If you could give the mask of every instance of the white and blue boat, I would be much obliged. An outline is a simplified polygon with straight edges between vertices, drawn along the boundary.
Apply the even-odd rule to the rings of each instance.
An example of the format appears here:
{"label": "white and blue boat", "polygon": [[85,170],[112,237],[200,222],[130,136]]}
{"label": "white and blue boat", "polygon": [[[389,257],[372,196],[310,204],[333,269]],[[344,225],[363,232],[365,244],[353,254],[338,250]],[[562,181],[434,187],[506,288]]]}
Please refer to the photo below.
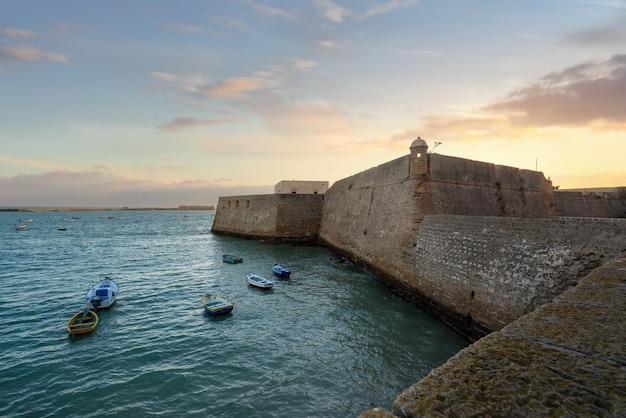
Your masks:
{"label": "white and blue boat", "polygon": [[263,289],[270,289],[274,286],[274,282],[261,276],[254,273],[248,273],[247,276],[247,280],[249,284],[251,286]]}
{"label": "white and blue boat", "polygon": [[272,271],[276,276],[286,278],[290,277],[291,271],[290,269],[283,266],[277,263],[274,263],[272,267]]}
{"label": "white and blue boat", "polygon": [[95,309],[102,309],[110,307],[116,301],[119,291],[119,287],[117,283],[113,278],[106,276],[89,288],[85,297],[88,303],[92,304]]}

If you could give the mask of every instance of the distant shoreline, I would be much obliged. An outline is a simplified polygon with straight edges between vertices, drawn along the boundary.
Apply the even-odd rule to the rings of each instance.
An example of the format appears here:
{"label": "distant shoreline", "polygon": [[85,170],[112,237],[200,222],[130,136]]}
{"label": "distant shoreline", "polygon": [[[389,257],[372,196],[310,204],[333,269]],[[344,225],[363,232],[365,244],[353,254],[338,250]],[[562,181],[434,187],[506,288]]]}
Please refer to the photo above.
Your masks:
{"label": "distant shoreline", "polygon": [[190,205],[183,205],[183,206],[167,208],[159,207],[148,207],[132,208],[128,207],[116,208],[91,208],[69,207],[6,207],[4,208],[0,207],[0,212],[67,212],[90,211],[149,211],[156,210],[163,211],[196,210],[211,211],[216,209],[213,205],[208,206]]}

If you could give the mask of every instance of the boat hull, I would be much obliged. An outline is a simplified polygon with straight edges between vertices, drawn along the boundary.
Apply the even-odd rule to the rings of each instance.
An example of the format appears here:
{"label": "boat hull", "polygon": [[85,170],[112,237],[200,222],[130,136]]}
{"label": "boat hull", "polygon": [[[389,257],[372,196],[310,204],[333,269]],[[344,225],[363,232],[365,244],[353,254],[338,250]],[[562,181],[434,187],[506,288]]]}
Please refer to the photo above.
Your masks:
{"label": "boat hull", "polygon": [[117,298],[119,291],[119,287],[116,281],[110,277],[106,277],[94,284],[87,292],[85,297],[86,297],[87,302],[92,304],[95,309],[104,309],[108,308],[114,304]]}
{"label": "boat hull", "polygon": [[223,297],[218,295],[212,294],[207,294],[201,297],[201,303],[208,314],[213,315],[224,315],[230,313],[234,309],[234,304]]}
{"label": "boat hull", "polygon": [[238,256],[228,254],[224,254],[223,257],[223,261],[227,263],[234,264],[241,263],[243,262],[243,258]]}
{"label": "boat hull", "polygon": [[291,270],[282,266],[278,264],[274,264],[272,268],[274,275],[284,278],[289,278],[291,273]]}
{"label": "boat hull", "polygon": [[85,311],[80,311],[72,316],[68,322],[67,326],[67,330],[70,335],[79,335],[89,333],[95,330],[98,324],[99,320],[98,315],[92,309],[83,317]]}

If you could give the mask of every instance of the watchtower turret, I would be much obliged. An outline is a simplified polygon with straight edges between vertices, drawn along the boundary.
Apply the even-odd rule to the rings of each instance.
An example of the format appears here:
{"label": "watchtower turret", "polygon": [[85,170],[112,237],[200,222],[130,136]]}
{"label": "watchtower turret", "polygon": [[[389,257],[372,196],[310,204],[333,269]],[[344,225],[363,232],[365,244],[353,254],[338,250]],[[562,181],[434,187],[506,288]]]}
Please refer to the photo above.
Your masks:
{"label": "watchtower turret", "polygon": [[414,140],[410,147],[410,177],[413,179],[422,179],[428,177],[428,146],[426,141],[419,137]]}

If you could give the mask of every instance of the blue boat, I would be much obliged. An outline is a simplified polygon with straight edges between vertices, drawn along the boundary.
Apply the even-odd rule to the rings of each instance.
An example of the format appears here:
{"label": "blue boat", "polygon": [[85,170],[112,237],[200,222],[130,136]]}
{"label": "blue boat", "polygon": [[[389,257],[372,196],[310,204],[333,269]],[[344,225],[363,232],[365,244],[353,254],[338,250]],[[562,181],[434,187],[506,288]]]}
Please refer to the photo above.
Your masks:
{"label": "blue boat", "polygon": [[286,278],[290,277],[291,271],[290,269],[283,266],[277,263],[274,263],[272,269],[273,273],[277,276]]}

